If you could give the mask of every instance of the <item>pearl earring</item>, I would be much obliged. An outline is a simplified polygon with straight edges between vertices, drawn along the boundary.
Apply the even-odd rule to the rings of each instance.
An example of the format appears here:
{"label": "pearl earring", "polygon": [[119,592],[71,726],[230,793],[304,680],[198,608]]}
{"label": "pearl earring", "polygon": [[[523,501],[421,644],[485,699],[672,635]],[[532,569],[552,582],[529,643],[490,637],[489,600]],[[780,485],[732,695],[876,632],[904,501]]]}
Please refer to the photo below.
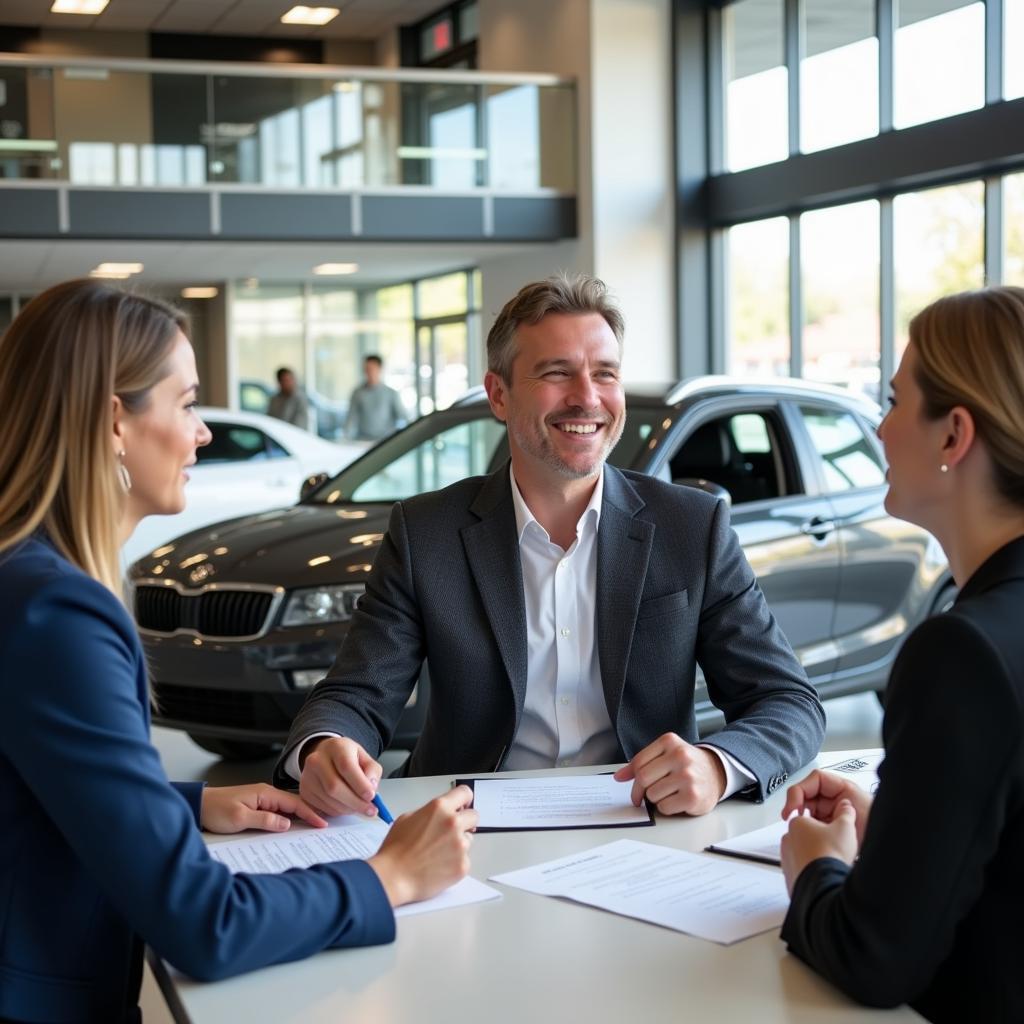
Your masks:
{"label": "pearl earring", "polygon": [[949,468],[947,464],[943,463],[939,468],[942,474],[948,473]]}
{"label": "pearl earring", "polygon": [[119,461],[118,470],[117,470],[120,483],[125,493],[131,492],[132,486],[132,482],[131,477],[124,462],[125,451],[121,450],[118,454]]}

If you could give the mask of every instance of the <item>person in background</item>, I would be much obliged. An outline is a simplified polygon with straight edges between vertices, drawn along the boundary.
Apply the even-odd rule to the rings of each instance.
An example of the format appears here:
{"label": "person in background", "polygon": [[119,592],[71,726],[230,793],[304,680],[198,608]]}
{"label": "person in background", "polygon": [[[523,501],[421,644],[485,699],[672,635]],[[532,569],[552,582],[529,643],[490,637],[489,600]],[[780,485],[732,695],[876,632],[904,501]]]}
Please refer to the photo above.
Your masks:
{"label": "person in background", "polygon": [[931,1022],[1024,1021],[1024,942],[1020,919],[1024,898],[1024,569],[1024,288],[1000,287],[948,296],[923,309],[910,323],[910,341],[892,384],[891,407],[879,429],[889,465],[888,512],[928,529],[944,548],[960,594],[951,610],[924,621],[907,639],[891,672],[883,728],[885,756],[875,799],[836,775],[817,771],[789,790],[783,814],[809,812],[793,819],[782,844],[782,864],[793,899],[781,933],[792,951],[858,1001],[885,1008],[907,1002]]}
{"label": "person in background", "polygon": [[298,387],[296,378],[292,370],[286,367],[281,367],[277,371],[278,392],[269,399],[268,415],[306,430],[312,430],[315,426],[311,421],[311,410],[308,400]]}
{"label": "person in background", "polygon": [[54,286],[28,304],[0,340],[0,402],[5,410],[6,436],[0,451],[0,800],[0,1020],[15,1022],[137,1021],[144,941],[176,967],[201,980],[215,979],[334,947],[388,943],[396,933],[392,907],[430,896],[466,874],[469,831],[476,823],[468,788],[457,789],[395,823],[376,856],[271,875],[232,874],[209,856],[199,831],[236,832],[247,828],[286,831],[293,815],[317,827],[327,824],[301,799],[262,783],[221,789],[168,782],[150,740],[146,667],[136,630],[120,598],[119,546],[146,514],[174,514],[183,508],[188,469],[211,434],[196,413],[197,369],[181,315],[168,306],[89,279]]}
{"label": "person in background", "polygon": [[386,436],[405,423],[407,419],[407,412],[397,391],[382,382],[382,360],[379,355],[371,354],[364,359],[365,381],[352,392],[346,423],[346,433],[350,438],[358,440],[378,440]]}

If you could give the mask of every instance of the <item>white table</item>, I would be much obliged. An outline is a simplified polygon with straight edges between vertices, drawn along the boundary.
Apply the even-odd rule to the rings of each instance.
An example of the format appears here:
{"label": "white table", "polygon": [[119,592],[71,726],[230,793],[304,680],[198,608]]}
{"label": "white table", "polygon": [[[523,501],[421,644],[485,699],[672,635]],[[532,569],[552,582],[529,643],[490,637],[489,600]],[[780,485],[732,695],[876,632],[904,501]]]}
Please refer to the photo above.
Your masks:
{"label": "white table", "polygon": [[[467,1020],[497,1024],[612,1024],[697,1021],[709,1024],[824,1024],[876,1020],[921,1020],[912,1010],[874,1011],[857,1006],[786,951],[776,932],[767,933],[727,947],[588,907],[500,886],[502,900],[400,919],[393,945],[325,952],[303,962],[281,965],[213,984],[196,983],[156,963],[153,967],[176,1020],[198,1024],[243,1020],[250,1024],[373,1022],[377,1024],[450,1024]],[[660,818],[654,828],[480,834],[472,846],[472,874],[479,879],[625,837],[690,850],[767,824],[778,816],[784,799],[782,789],[761,805],[731,799],[703,818]],[[450,787],[447,776],[383,781],[380,792],[395,815],[417,807]]]}

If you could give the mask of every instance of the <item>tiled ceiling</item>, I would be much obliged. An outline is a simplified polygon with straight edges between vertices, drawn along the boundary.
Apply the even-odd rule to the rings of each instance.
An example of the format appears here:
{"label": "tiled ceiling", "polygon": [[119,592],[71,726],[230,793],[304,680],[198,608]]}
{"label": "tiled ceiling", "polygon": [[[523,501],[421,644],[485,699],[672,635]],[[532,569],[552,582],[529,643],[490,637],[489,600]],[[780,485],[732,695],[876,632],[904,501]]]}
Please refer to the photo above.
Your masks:
{"label": "tiled ceiling", "polygon": [[49,9],[53,0],[0,0],[0,25],[69,29],[164,32],[317,39],[373,39],[394,26],[418,21],[444,5],[444,0],[307,0],[307,6],[327,5],[339,8],[341,13],[325,26],[282,25],[279,18],[295,4],[290,0],[112,0],[99,16],[52,14]]}

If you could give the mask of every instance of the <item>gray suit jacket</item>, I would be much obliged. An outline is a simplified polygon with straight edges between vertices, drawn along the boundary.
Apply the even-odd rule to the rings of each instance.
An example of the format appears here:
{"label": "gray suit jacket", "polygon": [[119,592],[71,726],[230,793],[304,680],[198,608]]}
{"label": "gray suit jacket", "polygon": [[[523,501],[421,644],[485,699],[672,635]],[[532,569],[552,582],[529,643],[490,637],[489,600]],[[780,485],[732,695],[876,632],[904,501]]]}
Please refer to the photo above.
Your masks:
{"label": "gray suit jacket", "polygon": [[[721,501],[702,492],[608,466],[597,542],[597,631],[599,660],[606,703],[625,761],[666,731],[697,740],[694,712],[695,666],[701,664],[712,701],[724,712],[728,725],[708,740],[743,763],[758,780],[747,794],[760,800],[817,753],[824,731],[824,713],[815,691],[767,607]],[[298,714],[275,772],[277,784],[292,784],[281,768],[293,746],[316,731],[333,731],[355,739],[374,757],[385,747],[426,659],[432,684],[424,730],[402,773],[414,775],[482,772],[499,769],[517,732],[527,685],[527,638],[522,577],[508,464],[488,477],[478,477],[395,504],[387,532],[337,660]]]}

